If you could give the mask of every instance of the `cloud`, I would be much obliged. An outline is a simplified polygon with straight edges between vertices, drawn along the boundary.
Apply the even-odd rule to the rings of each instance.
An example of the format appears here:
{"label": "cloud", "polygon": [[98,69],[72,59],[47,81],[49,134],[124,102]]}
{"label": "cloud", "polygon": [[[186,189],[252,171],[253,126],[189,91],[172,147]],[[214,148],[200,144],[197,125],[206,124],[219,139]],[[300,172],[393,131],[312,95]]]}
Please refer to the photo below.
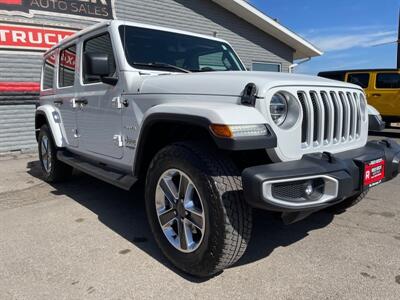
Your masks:
{"label": "cloud", "polygon": [[313,28],[308,29],[302,33],[306,36],[307,36],[325,33],[340,33],[359,32],[363,32],[365,33],[373,31],[378,31],[387,30],[388,28],[381,25],[360,25],[356,26],[333,26],[329,27]]}
{"label": "cloud", "polygon": [[355,48],[364,48],[373,46],[379,44],[393,42],[397,40],[397,30],[395,30],[396,26],[372,25],[358,25],[354,26],[337,26],[329,27],[311,28],[304,31],[302,35],[318,47],[325,51],[325,52],[345,50]]}

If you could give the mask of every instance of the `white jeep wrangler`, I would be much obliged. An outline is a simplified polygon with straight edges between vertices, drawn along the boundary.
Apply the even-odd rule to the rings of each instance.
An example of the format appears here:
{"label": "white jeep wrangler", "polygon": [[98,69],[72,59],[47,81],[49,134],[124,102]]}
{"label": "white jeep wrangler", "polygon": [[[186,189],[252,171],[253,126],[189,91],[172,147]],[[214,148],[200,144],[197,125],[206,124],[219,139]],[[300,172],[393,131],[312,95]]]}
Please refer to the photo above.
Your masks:
{"label": "white jeep wrangler", "polygon": [[79,32],[48,51],[44,56],[40,103],[36,111],[36,128],[40,159],[46,182],[65,180],[75,168],[126,190],[139,180],[145,183],[145,197],[148,219],[156,241],[164,254],[181,270],[197,276],[210,276],[233,264],[243,255],[249,242],[252,225],[252,207],[280,212],[286,223],[296,222],[314,212],[328,207],[343,210],[361,200],[371,187],[395,177],[399,173],[400,146],[393,141],[367,142],[368,128],[367,104],[363,90],[355,85],[316,77],[276,73],[248,72],[230,45],[221,39],[169,29],[120,21],[109,21]]}

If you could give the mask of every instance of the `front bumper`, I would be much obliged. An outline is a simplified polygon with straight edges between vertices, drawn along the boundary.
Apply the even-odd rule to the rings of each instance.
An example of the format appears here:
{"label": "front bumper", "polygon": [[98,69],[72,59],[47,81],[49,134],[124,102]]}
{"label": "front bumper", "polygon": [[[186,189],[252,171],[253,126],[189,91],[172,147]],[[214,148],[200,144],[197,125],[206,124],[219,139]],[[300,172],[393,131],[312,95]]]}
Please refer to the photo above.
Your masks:
{"label": "front bumper", "polygon": [[[299,212],[310,213],[338,203],[368,188],[364,186],[364,169],[365,163],[379,159],[383,159],[385,163],[384,171],[385,175],[381,182],[390,180],[397,176],[400,170],[400,145],[391,140],[369,142],[365,147],[336,154],[324,153],[318,153],[304,156],[300,161],[284,162],[247,168],[242,172],[243,187],[246,200],[253,207],[286,213]],[[320,182],[319,186],[324,186],[318,198],[309,199],[289,198],[293,195],[298,194],[301,183],[310,180]],[[271,192],[272,185],[283,197],[278,197]],[[288,189],[284,191],[286,183]]]}

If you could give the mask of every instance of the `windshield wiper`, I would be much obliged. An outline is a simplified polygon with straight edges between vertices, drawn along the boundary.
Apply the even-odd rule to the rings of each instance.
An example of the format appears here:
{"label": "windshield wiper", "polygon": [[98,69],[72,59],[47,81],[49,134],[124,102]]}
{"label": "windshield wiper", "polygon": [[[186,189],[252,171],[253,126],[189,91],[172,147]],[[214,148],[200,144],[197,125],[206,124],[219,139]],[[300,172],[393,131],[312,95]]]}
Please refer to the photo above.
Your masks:
{"label": "windshield wiper", "polygon": [[154,62],[146,63],[138,62],[134,62],[133,65],[136,66],[142,66],[155,68],[172,69],[186,73],[192,73],[191,71],[174,65],[160,62]]}

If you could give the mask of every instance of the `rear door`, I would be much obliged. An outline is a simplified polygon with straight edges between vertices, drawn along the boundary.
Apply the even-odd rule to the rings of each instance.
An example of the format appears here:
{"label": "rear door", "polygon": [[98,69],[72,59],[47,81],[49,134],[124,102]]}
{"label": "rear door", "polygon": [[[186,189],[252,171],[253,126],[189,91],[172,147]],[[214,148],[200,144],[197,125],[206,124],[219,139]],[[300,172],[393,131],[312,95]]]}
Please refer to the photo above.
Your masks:
{"label": "rear door", "polygon": [[400,116],[400,72],[378,72],[376,73],[374,89],[370,93],[369,102],[384,116]]}
{"label": "rear door", "polygon": [[60,49],[57,57],[58,63],[56,95],[54,100],[56,106],[58,106],[61,114],[62,122],[64,131],[63,135],[66,141],[66,144],[70,147],[76,148],[79,144],[79,135],[77,127],[77,106],[75,102],[76,90],[75,88],[76,84],[76,44],[72,43]]}
{"label": "rear door", "polygon": [[106,158],[118,159],[122,158],[124,151],[122,137],[122,113],[117,104],[117,98],[121,93],[120,82],[115,86],[107,84],[101,82],[100,78],[87,74],[85,66],[85,53],[108,54],[112,59],[111,65],[112,72],[108,75],[113,76],[117,73],[117,69],[111,37],[108,31],[104,31],[95,32],[81,40],[80,47],[81,67],[80,86],[77,98],[80,104],[80,108],[78,112],[78,124],[80,136],[80,140],[79,151],[92,156],[94,155],[101,159],[102,157]]}

